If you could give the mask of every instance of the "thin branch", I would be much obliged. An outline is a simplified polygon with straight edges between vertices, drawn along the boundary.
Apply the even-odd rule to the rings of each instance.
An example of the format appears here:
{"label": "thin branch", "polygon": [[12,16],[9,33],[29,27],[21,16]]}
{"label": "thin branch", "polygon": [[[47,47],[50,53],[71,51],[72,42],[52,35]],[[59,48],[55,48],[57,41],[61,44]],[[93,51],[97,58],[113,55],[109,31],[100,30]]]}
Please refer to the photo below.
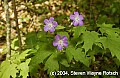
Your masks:
{"label": "thin branch", "polygon": [[19,52],[21,52],[22,48],[22,44],[21,39],[20,30],[18,26],[18,20],[16,8],[15,0],[12,0],[13,8],[14,12],[14,16],[16,17],[14,17],[16,25],[17,32],[18,36],[19,46]]}
{"label": "thin branch", "polygon": [[7,31],[7,35],[6,39],[7,43],[7,54],[9,57],[10,59],[11,53],[11,28],[9,14],[9,9],[8,0],[4,0],[4,6],[6,18],[6,23]]}

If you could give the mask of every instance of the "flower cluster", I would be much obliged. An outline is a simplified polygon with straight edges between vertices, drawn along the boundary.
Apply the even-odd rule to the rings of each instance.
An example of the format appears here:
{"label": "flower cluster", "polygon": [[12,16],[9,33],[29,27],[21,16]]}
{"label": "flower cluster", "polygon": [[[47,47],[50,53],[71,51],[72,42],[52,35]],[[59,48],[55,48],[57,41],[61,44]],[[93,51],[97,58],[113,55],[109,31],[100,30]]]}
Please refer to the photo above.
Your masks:
{"label": "flower cluster", "polygon": [[[63,48],[68,46],[68,40],[66,36],[64,36],[56,35],[55,37],[55,41],[53,41],[53,46],[57,46],[58,51],[59,50],[63,50]],[[44,31],[47,32],[47,31],[54,32],[55,31],[55,27],[59,26],[57,25],[59,24],[55,21],[54,20],[53,16],[52,18],[51,16],[49,20],[47,19],[44,20],[44,22],[46,25],[44,27]],[[82,15],[77,12],[73,12],[75,13],[70,15],[70,19],[74,21],[71,23],[75,26],[79,26],[77,25],[81,26],[85,23],[83,23],[83,19],[84,19]]]}

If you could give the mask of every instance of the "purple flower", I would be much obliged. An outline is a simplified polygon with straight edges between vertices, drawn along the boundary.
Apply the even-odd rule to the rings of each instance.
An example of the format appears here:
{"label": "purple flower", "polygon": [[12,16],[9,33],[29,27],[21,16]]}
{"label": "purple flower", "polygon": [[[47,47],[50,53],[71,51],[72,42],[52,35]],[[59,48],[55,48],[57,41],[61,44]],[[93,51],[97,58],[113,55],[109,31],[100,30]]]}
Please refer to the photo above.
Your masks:
{"label": "purple flower", "polygon": [[64,48],[62,47],[67,47],[68,45],[68,40],[66,36],[62,36],[62,38],[60,35],[56,35],[55,38],[57,40],[53,41],[53,46],[57,46],[58,51],[59,50],[62,50]]}
{"label": "purple flower", "polygon": [[73,14],[70,15],[70,19],[74,21],[71,23],[75,26],[79,26],[77,25],[82,26],[83,25],[83,21],[82,20],[84,19],[82,15],[80,13],[80,16],[78,12],[74,12],[74,16]]}
{"label": "purple flower", "polygon": [[48,32],[46,31],[54,32],[55,31],[55,27],[59,25],[58,24],[55,20],[54,22],[54,18],[52,17],[51,16],[49,20],[47,19],[44,20],[44,22],[46,25],[44,27],[44,31],[45,31]]}

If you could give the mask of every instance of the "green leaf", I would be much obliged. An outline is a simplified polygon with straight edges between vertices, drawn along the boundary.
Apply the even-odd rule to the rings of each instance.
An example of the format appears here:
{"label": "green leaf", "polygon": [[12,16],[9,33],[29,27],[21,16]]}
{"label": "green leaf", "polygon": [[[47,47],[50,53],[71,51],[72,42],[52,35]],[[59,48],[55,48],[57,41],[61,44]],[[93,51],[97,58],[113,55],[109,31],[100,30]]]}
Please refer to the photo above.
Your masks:
{"label": "green leaf", "polygon": [[67,67],[69,67],[69,65],[67,59],[65,59],[61,58],[63,59],[60,61],[61,64]]}
{"label": "green leaf", "polygon": [[45,41],[54,36],[50,33],[47,33],[43,31],[41,31],[37,33],[37,37],[39,40],[40,41]]}
{"label": "green leaf", "polygon": [[66,49],[66,54],[68,62],[72,62],[71,61],[73,58],[73,54],[74,48],[72,46],[68,46]]}
{"label": "green leaf", "polygon": [[37,37],[41,39],[42,38],[46,37],[47,36],[45,32],[38,32],[37,35]]}
{"label": "green leaf", "polygon": [[101,43],[100,43],[95,43],[95,45],[99,46],[102,50],[103,48]]}
{"label": "green leaf", "polygon": [[94,44],[96,39],[97,41],[98,37],[98,33],[93,31],[91,32],[87,31],[83,34],[83,38],[84,44],[82,48],[86,49],[85,50],[86,53],[89,49],[92,49],[93,42]]}
{"label": "green leaf", "polygon": [[31,59],[27,59],[27,60],[19,65],[18,66],[17,68],[20,70],[20,76],[24,77],[22,78],[27,78],[29,70],[29,68],[28,64],[29,64]]}
{"label": "green leaf", "polygon": [[120,38],[114,38],[116,37],[113,38],[109,36],[107,37],[103,37],[99,38],[96,42],[101,42],[103,44],[104,48],[109,48],[109,49],[114,57],[114,54],[120,61],[120,52],[119,54],[120,50]]}
{"label": "green leaf", "polygon": [[107,27],[103,27],[101,28],[100,29],[101,33],[104,34],[102,33],[107,33],[108,35],[115,36],[115,37],[119,35],[115,33],[120,33],[120,29],[118,28],[111,28]]}
{"label": "green leaf", "polygon": [[56,51],[55,50],[56,47],[52,46],[52,45],[51,41],[47,41],[45,42],[41,42],[39,46],[40,46],[40,47],[37,52],[36,52],[34,57],[31,58],[30,67],[30,71],[32,75],[34,73],[37,72],[38,66],[41,62],[42,64],[44,60]]}
{"label": "green leaf", "polygon": [[[100,53],[100,54],[103,54],[104,55],[104,53],[106,53],[106,51],[103,49],[102,43],[99,43],[99,42],[97,43],[98,44],[98,43],[102,45],[99,46],[95,44],[95,45],[92,46],[92,50],[90,50],[87,52],[88,55],[92,57],[92,56],[94,57],[94,55],[96,55],[96,54]],[[101,46],[101,47],[100,46]],[[101,48],[102,47],[102,48]]]}
{"label": "green leaf", "polygon": [[108,24],[102,23],[104,24],[97,24],[98,28],[99,27],[101,28],[99,29],[102,34],[105,33],[112,36],[117,37],[118,35],[119,33],[120,35],[120,29],[118,28],[113,28],[111,27],[115,24]]}
{"label": "green leaf", "polygon": [[30,33],[28,33],[26,37],[26,44],[28,48],[33,48],[37,43],[37,34],[34,32]]}
{"label": "green leaf", "polygon": [[81,44],[82,47],[83,40],[79,38],[79,40],[76,45],[77,46]]}
{"label": "green leaf", "polygon": [[26,59],[24,58],[30,54],[27,53],[33,50],[31,49],[27,49],[20,54],[19,55],[17,58],[20,59]]}
{"label": "green leaf", "polygon": [[17,50],[19,47],[18,39],[14,39],[11,44],[11,48]]}
{"label": "green leaf", "polygon": [[11,58],[12,62],[15,62],[13,63],[17,64],[21,63],[21,60],[24,60],[26,56],[30,55],[27,53],[33,50],[31,49],[27,49],[20,54],[19,53],[13,54]]}
{"label": "green leaf", "polygon": [[99,23],[103,23],[107,21],[107,16],[105,15],[99,15],[99,17],[97,21]]}
{"label": "green leaf", "polygon": [[7,59],[5,62],[4,60],[0,66],[0,78],[1,78],[5,71],[6,71],[6,67],[7,69],[10,64],[10,63]]}
{"label": "green leaf", "polygon": [[75,49],[75,47],[71,46],[69,46],[66,51],[66,55],[68,59],[68,60],[70,63],[73,58],[77,61],[79,61],[83,63],[84,65],[89,66],[90,64],[89,58],[85,56],[87,55],[83,52],[82,53],[82,49],[81,48]]}
{"label": "green leaf", "polygon": [[59,30],[60,29],[64,29],[66,27],[58,25],[55,29]]}
{"label": "green leaf", "polygon": [[66,32],[58,32],[57,34],[61,35],[62,36],[67,36],[65,37],[69,38],[69,34]]}
{"label": "green leaf", "polygon": [[38,66],[38,65],[44,61],[44,59],[51,55],[52,53],[48,51],[48,52],[43,51],[39,51],[39,53],[38,51],[32,59],[31,58],[30,67],[30,72],[33,73],[37,72]]}
{"label": "green leaf", "polygon": [[0,78],[10,78],[11,75],[13,78],[17,77],[16,76],[16,74],[18,71],[16,68],[17,65],[15,64],[10,64],[10,61],[6,60],[7,61],[2,62],[2,64],[0,68]]}
{"label": "green leaf", "polygon": [[57,52],[57,58],[59,62],[63,65],[67,67],[69,67],[69,66],[66,55],[65,56],[65,52]]}
{"label": "green leaf", "polygon": [[53,53],[48,59],[45,64],[45,69],[48,69],[48,73],[50,73],[52,71],[56,71],[60,68],[59,67],[57,56],[57,53]]}
{"label": "green leaf", "polygon": [[80,36],[80,34],[85,32],[86,28],[87,27],[81,26],[77,26],[79,27],[75,27],[73,28],[74,34],[75,39],[76,38]]}
{"label": "green leaf", "polygon": [[106,27],[113,28],[111,27],[115,24],[107,24],[103,23],[101,24],[97,24],[98,27]]}
{"label": "green leaf", "polygon": [[90,63],[90,61],[88,57],[87,58],[84,51],[83,53],[81,48],[79,48],[77,49],[76,50],[74,54],[75,61],[76,60],[82,62],[83,64],[89,67]]}

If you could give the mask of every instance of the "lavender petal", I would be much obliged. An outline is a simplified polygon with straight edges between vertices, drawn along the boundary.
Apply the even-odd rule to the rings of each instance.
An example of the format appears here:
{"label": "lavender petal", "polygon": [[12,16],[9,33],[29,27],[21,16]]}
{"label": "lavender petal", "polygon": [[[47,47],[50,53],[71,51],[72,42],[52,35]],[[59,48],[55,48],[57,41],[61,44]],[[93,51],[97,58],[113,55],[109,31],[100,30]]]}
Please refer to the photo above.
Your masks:
{"label": "lavender petal", "polygon": [[48,24],[49,22],[48,18],[47,20],[46,18],[44,21],[45,24]]}
{"label": "lavender petal", "polygon": [[54,32],[55,31],[54,27],[51,27],[50,30],[50,32]]}
{"label": "lavender petal", "polygon": [[74,12],[75,15],[79,15],[79,13],[78,12]]}
{"label": "lavender petal", "polygon": [[78,22],[74,21],[73,24],[75,26],[76,26],[80,23]]}
{"label": "lavender petal", "polygon": [[84,24],[83,21],[79,21],[79,25],[82,26]]}
{"label": "lavender petal", "polygon": [[64,42],[63,45],[63,46],[67,47],[68,46],[68,42]]}
{"label": "lavender petal", "polygon": [[75,16],[71,14],[70,17],[71,20],[74,20],[75,18]]}
{"label": "lavender petal", "polygon": [[63,46],[62,45],[58,45],[57,48],[58,50],[62,50]]}
{"label": "lavender petal", "polygon": [[51,22],[55,20],[54,19],[53,17],[49,17],[51,18],[49,19]]}
{"label": "lavender petal", "polygon": [[46,31],[46,33],[49,29],[50,28],[46,25],[45,27],[44,25],[44,31]]}
{"label": "lavender petal", "polygon": [[62,36],[62,40],[65,41],[67,41],[67,37],[66,36]]}
{"label": "lavender petal", "polygon": [[57,46],[58,45],[58,41],[54,40],[56,41],[53,41],[53,46]]}
{"label": "lavender petal", "polygon": [[82,15],[79,15],[80,20],[83,20],[84,19]]}
{"label": "lavender petal", "polygon": [[58,26],[58,23],[54,21],[53,20],[53,25],[54,27]]}
{"label": "lavender petal", "polygon": [[61,38],[59,34],[55,36],[56,41],[57,40],[60,40]]}

